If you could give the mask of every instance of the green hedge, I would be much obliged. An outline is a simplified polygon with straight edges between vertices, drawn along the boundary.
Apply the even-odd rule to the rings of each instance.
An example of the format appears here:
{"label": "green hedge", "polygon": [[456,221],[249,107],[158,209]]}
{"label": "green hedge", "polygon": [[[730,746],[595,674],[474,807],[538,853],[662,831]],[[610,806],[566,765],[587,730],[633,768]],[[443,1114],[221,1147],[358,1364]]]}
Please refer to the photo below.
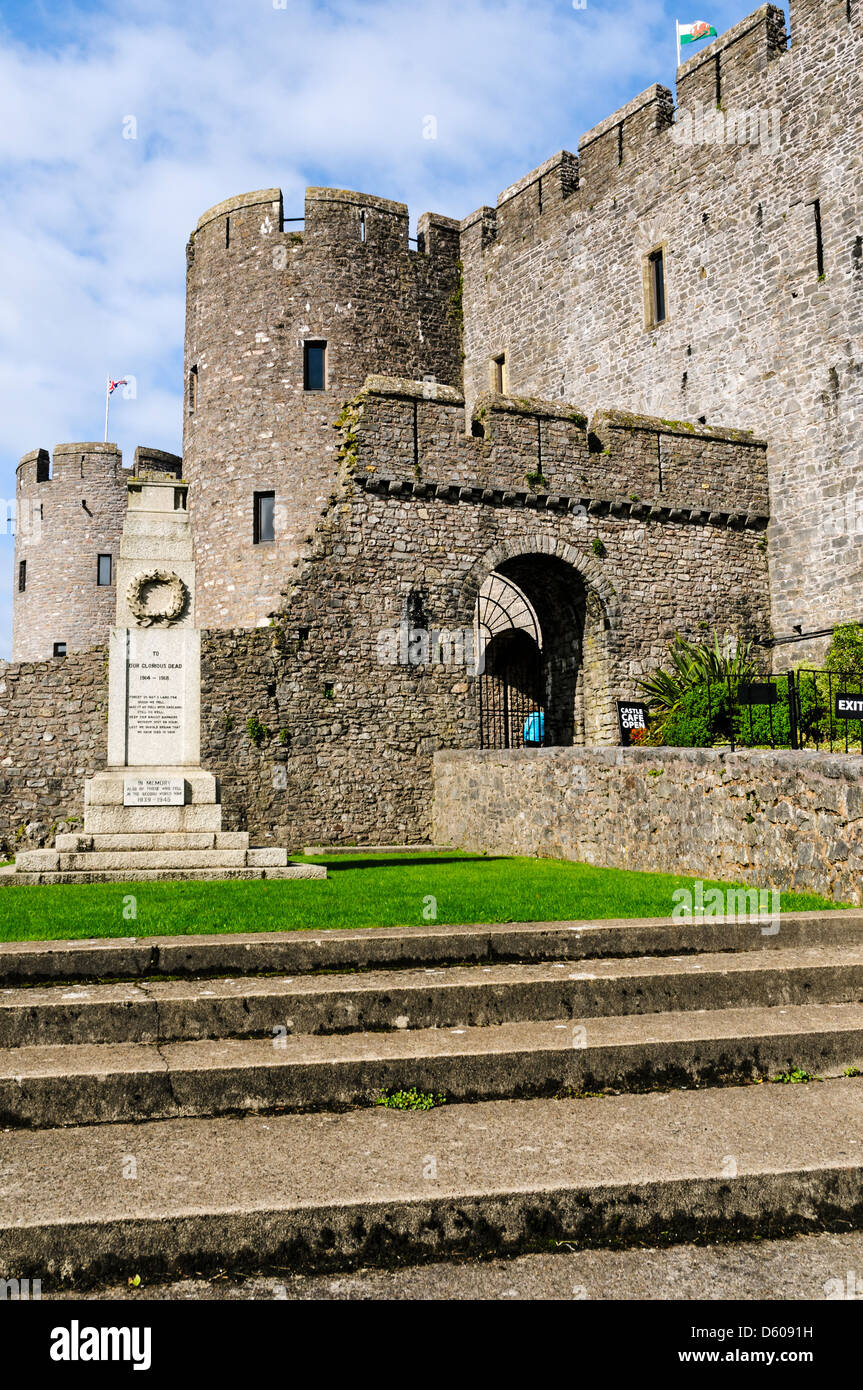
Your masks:
{"label": "green hedge", "polygon": [[[770,707],[762,705],[736,707],[732,715],[727,685],[697,685],[683,695],[677,710],[658,726],[651,741],[674,747],[707,747],[731,742],[732,728],[736,745],[754,747],[790,747],[790,718],[787,680],[781,677],[777,683],[777,703]],[[799,729],[806,745],[829,744],[830,718],[827,677],[815,679],[804,677],[799,692]],[[849,724],[849,745],[860,745],[860,724]],[[834,746],[844,746],[844,728],[835,722],[833,728]],[[838,686],[834,676],[834,694]]]}

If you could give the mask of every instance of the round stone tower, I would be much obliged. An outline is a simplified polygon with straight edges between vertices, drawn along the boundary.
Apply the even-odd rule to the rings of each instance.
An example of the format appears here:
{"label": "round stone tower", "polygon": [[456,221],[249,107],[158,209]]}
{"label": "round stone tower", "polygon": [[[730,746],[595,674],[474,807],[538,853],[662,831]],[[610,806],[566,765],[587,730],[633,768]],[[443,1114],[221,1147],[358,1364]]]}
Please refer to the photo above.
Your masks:
{"label": "round stone tower", "polygon": [[[46,449],[31,451],[19,461],[16,480],[15,567],[13,581],[13,661],[45,660],[106,642],[115,619],[117,558],[127,505],[127,482],[133,471],[123,468],[121,452],[115,443],[87,442],[56,445],[52,461]],[[142,477],[181,474],[181,458],[157,449],[140,447],[135,450],[134,475]]]}
{"label": "round stone tower", "polygon": [[107,639],[108,629],[114,620],[115,600],[114,573],[125,511],[128,471],[123,469],[121,452],[114,443],[87,442],[56,445],[52,462],[46,449],[33,450],[21,459],[17,468],[12,660],[19,661],[41,660],[92,646]]}
{"label": "round stone tower", "polygon": [[219,204],[202,216],[188,246],[184,460],[196,549],[199,623],[204,627],[249,627],[264,623],[277,608],[290,568],[332,494],[336,472],[334,421],[370,373],[434,380],[457,387],[461,382],[459,223],[430,213],[420,219],[416,247],[410,244],[408,210],[403,204],[341,190],[313,188],[306,192],[304,221],[286,222],[278,188],[249,193]]}

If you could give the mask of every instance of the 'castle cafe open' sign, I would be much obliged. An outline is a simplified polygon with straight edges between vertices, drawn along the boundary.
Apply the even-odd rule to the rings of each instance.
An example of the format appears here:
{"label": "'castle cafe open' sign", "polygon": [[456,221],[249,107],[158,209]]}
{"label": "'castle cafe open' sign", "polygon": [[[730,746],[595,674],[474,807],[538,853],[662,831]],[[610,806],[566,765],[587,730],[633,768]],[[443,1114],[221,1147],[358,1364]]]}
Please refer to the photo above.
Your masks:
{"label": "'castle cafe open' sign", "polygon": [[626,701],[617,701],[617,707],[621,744],[625,747],[631,744],[631,736],[633,732],[647,730],[648,708],[645,703]]}

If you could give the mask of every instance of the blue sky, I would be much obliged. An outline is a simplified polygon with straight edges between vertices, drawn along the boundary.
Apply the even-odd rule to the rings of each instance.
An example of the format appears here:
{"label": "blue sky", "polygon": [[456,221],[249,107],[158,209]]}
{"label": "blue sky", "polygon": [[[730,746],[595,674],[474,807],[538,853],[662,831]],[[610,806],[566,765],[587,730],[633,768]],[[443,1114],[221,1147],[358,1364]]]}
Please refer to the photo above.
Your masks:
{"label": "blue sky", "polygon": [[[306,184],[351,188],[407,202],[414,222],[425,209],[461,218],[562,147],[576,151],[580,135],[653,82],[674,86],[674,21],[708,20],[721,32],[756,8],[755,0],[712,0],[682,9],[659,0],[588,0],[582,10],[565,0],[211,0],[183,6],[171,0],[0,1],[0,497],[14,498],[14,468],[21,453],[65,441],[102,438],[105,373],[135,376],[136,399],[113,399],[110,437],[122,447],[127,465],[138,442],[180,452],[185,243],[202,210],[226,197],[259,187],[282,186],[286,215],[301,216]],[[0,657],[10,653],[12,540],[0,535]],[[437,139],[423,138],[424,119],[437,118]]]}

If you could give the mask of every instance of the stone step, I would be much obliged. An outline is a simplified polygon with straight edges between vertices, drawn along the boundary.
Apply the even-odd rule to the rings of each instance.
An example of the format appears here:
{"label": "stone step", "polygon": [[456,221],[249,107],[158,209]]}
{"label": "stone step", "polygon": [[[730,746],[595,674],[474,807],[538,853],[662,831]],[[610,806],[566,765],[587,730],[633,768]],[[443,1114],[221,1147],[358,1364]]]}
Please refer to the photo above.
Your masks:
{"label": "stone step", "polygon": [[859,1271],[863,1266],[863,1231],[831,1232],[773,1240],[731,1241],[710,1247],[700,1244],[613,1249],[569,1247],[503,1258],[432,1262],[320,1274],[251,1273],[235,1279],[221,1272],[208,1279],[191,1277],[130,1287],[128,1281],[85,1290],[74,1289],[51,1291],[43,1284],[41,1298],[104,1300],[113,1302],[274,1300],[283,1301],[527,1301],[599,1301],[644,1302],[692,1300],[803,1301],[859,1297]]}
{"label": "stone step", "polygon": [[426,1113],[398,1113],[378,1107],[339,1114],[302,1114],[186,1119],[0,1133],[0,1267],[19,1277],[86,1282],[127,1277],[132,1269],[145,1280],[176,1272],[279,1268],[285,1271],[321,1270],[552,1248],[556,1242],[598,1244],[761,1236],[860,1226],[863,1203],[863,1080],[842,1078],[809,1085],[769,1085],[571,1100],[488,1101],[473,1105],[447,1104]]}
{"label": "stone step", "polygon": [[249,832],[211,831],[193,832],[130,833],[70,834],[56,835],[54,849],[61,852],[80,853],[92,850],[103,852],[119,851],[184,849],[193,850],[220,849],[247,849],[249,845]]}
{"label": "stone step", "polygon": [[0,985],[67,980],[125,979],[164,974],[178,976],[281,974],[292,975],[321,970],[357,970],[470,963],[489,964],[507,961],[566,960],[712,952],[770,951],[792,947],[863,945],[863,912],[855,910],[783,914],[778,933],[766,936],[758,924],[713,918],[696,921],[675,921],[669,918],[570,922],[314,930],[266,933],[234,933],[61,941],[25,941],[0,943]]}
{"label": "stone step", "polygon": [[277,1110],[330,1110],[372,1104],[382,1092],[415,1088],[457,1102],[587,1092],[725,1084],[772,1076],[799,1068],[821,1077],[863,1065],[863,1004],[849,1004],[601,1017],[577,1026],[570,1020],[386,1033],[173,1042],[20,1047],[0,1051],[0,1126],[49,1127]]}
{"label": "stone step", "polygon": [[120,883],[153,882],[277,879],[299,879],[326,878],[326,869],[322,866],[289,863],[287,867],[239,867],[151,869],[143,868],[63,871],[57,870],[22,871],[0,877],[0,887],[36,885],[80,884],[114,882]]}
{"label": "stone step", "polygon": [[863,998],[863,945],[669,957],[465,966],[288,977],[256,977],[37,987],[0,991],[0,1047],[96,1042],[147,1042],[245,1036],[272,1037],[275,1028],[294,1033],[337,1033],[462,1027],[569,1019],[580,1024],[603,1015],[639,1015],[694,1010],[860,1002]]}
{"label": "stone step", "polygon": [[166,849],[94,851],[74,853],[46,849],[23,852],[16,857],[16,873],[58,871],[62,873],[113,870],[133,871],[141,869],[161,870],[260,867],[285,867],[288,861],[287,850],[278,848],[249,849],[243,848],[183,849]]}
{"label": "stone step", "polygon": [[222,804],[197,803],[178,806],[131,806],[96,804],[85,807],[85,834],[141,833],[182,833],[208,831],[220,832],[222,828]]}

